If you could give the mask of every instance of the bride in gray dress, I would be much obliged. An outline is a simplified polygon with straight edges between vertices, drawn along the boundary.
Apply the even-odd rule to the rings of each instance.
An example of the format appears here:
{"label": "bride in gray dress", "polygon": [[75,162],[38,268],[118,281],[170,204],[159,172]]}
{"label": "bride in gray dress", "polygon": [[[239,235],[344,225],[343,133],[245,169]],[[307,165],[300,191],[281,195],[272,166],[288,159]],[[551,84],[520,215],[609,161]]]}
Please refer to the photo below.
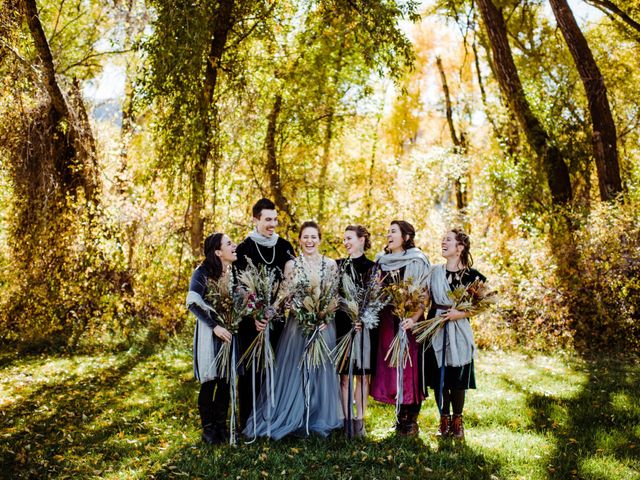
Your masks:
{"label": "bride in gray dress", "polygon": [[[328,436],[331,431],[342,426],[343,416],[339,400],[339,380],[331,360],[327,358],[323,366],[310,368],[308,382],[308,412],[305,403],[305,381],[303,369],[301,365],[307,339],[302,332],[294,315],[290,315],[276,351],[276,367],[274,377],[273,402],[268,402],[268,392],[262,389],[255,409],[248,421],[243,434],[250,438],[261,436],[278,440],[288,435],[304,436],[312,432],[322,436]],[[314,222],[305,222],[300,229],[299,240],[302,256],[288,262],[285,267],[285,277],[291,282],[296,271],[302,268],[313,274],[319,274],[333,277],[337,282],[337,266],[335,261],[320,254],[318,250],[321,240],[321,233],[318,225]],[[336,344],[335,324],[333,320],[320,331],[330,351]]]}

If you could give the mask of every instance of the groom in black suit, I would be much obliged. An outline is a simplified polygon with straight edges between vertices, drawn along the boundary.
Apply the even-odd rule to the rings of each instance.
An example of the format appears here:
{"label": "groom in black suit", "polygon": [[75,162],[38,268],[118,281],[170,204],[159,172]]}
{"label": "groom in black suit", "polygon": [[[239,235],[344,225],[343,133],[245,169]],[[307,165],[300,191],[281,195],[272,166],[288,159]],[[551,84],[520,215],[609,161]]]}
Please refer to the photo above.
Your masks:
{"label": "groom in black suit", "polygon": [[[275,231],[278,224],[278,216],[275,205],[270,199],[262,198],[252,208],[253,221],[255,226],[254,230],[238,245],[236,251],[237,259],[233,266],[239,271],[246,270],[249,258],[256,267],[263,265],[269,269],[275,270],[278,280],[282,280],[284,276],[284,269],[285,263],[295,257],[292,245],[286,240],[280,237]],[[250,370],[239,377],[239,393],[240,417],[239,426],[243,430],[253,409],[252,388],[252,376]],[[239,329],[239,339],[243,349],[247,348],[255,338],[259,332],[267,328],[269,322],[261,322],[247,316],[241,323]],[[274,322],[270,334],[271,343],[275,351],[275,349],[283,328],[283,322]],[[257,399],[260,387],[260,374],[257,373],[255,382]]]}

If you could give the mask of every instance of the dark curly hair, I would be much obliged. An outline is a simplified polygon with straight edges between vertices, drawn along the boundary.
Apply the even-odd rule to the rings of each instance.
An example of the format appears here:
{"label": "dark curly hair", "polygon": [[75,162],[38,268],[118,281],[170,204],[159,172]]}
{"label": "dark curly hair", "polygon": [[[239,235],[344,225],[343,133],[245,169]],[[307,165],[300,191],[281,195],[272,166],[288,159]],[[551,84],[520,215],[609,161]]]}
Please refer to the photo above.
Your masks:
{"label": "dark curly hair", "polygon": [[471,246],[470,238],[463,230],[458,228],[455,228],[450,231],[454,233],[457,244],[463,246],[463,249],[460,255],[460,261],[464,268],[471,268],[474,262],[473,258],[470,252],[470,244]]}
{"label": "dark curly hair", "polygon": [[[411,248],[415,248],[415,241],[414,243],[416,232],[414,226],[408,222],[401,220],[393,220],[389,225],[397,225],[400,230],[402,237],[403,242],[402,247],[405,251]],[[388,247],[385,247],[385,252],[389,253]]]}
{"label": "dark curly hair", "polygon": [[351,231],[357,234],[357,238],[365,238],[364,245],[364,251],[365,251],[371,248],[371,243],[370,238],[371,236],[367,228],[361,225],[350,225],[346,227],[345,231]]}

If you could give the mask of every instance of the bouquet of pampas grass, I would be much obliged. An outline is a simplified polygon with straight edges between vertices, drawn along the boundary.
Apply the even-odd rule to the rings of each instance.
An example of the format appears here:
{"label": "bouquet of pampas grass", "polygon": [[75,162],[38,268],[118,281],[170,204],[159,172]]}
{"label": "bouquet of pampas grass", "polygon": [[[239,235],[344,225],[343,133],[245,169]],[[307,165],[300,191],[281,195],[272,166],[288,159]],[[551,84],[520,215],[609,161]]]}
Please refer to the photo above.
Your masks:
{"label": "bouquet of pampas grass", "polygon": [[291,310],[295,315],[302,333],[308,338],[302,362],[312,367],[323,366],[326,359],[330,358],[330,351],[322,335],[320,329],[331,322],[339,305],[338,294],[338,283],[336,274],[329,269],[325,258],[323,257],[320,269],[308,268],[306,259],[299,257],[295,263],[293,279],[290,284],[290,298]]}
{"label": "bouquet of pampas grass", "polygon": [[[448,293],[449,298],[453,301],[452,309],[467,312],[470,316],[482,313],[496,303],[497,299],[497,292],[490,290],[487,284],[478,278],[467,286],[460,286]],[[435,335],[444,325],[448,321],[442,315],[438,315],[433,318],[424,320],[414,325],[413,332],[418,343],[424,343],[430,345]]]}
{"label": "bouquet of pampas grass", "polygon": [[[389,285],[385,289],[390,298],[393,308],[393,313],[401,321],[410,316],[419,310],[427,310],[430,304],[430,296],[428,290],[423,284],[425,282],[416,282],[411,278],[404,280],[399,278],[398,272],[393,272],[394,281]],[[407,362],[412,363],[409,354],[407,332],[400,327],[385,356],[385,361],[388,361],[389,366],[395,368],[399,366],[405,367]]]}
{"label": "bouquet of pampas grass", "polygon": [[345,267],[341,273],[342,285],[342,295],[340,299],[340,309],[346,313],[352,322],[351,330],[338,343],[332,353],[334,361],[340,372],[344,369],[352,357],[355,335],[358,324],[365,330],[370,330],[378,326],[380,312],[389,301],[383,285],[384,278],[377,275],[371,275],[365,286],[357,286],[348,267],[349,263],[345,261]]}

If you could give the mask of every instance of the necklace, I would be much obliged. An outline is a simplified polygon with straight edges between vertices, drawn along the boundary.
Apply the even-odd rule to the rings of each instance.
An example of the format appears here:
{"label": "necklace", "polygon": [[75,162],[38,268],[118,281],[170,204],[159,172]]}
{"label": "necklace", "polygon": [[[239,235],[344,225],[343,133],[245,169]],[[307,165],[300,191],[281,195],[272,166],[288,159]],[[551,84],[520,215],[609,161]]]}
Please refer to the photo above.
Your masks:
{"label": "necklace", "polygon": [[455,271],[451,271],[447,269],[447,279],[449,283],[453,283],[453,279],[457,280],[455,281],[460,282],[463,272],[464,274],[464,269],[462,269]]}
{"label": "necklace", "polygon": [[273,249],[271,261],[267,261],[261,252],[260,247],[258,243],[254,241],[254,243],[259,254],[262,259],[266,265],[270,265],[274,262],[275,258],[275,254],[276,250],[275,245],[272,247],[268,247],[266,248],[271,248]]}

